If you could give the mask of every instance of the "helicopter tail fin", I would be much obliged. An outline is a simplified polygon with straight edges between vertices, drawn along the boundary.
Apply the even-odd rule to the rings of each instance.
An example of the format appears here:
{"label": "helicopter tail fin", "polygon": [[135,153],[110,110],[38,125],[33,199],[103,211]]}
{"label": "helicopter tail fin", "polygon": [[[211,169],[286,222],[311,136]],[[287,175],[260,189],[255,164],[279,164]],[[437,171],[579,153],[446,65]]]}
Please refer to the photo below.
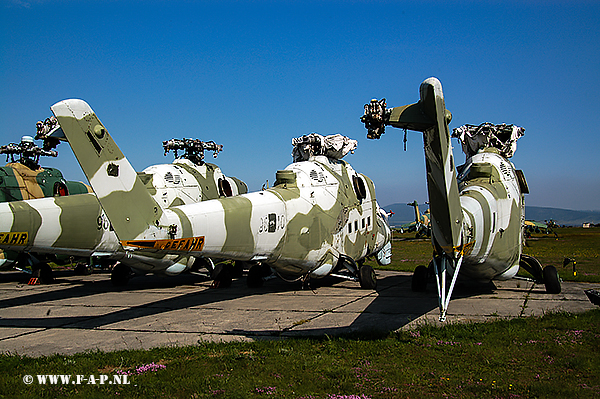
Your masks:
{"label": "helicopter tail fin", "polygon": [[70,99],[54,104],[51,109],[58,121],[75,155],[107,215],[116,233],[120,240],[131,240],[142,236],[150,230],[156,229],[162,214],[161,208],[150,195],[132,167],[89,105],[84,100]]}
{"label": "helicopter tail fin", "polygon": [[461,232],[463,218],[461,205],[448,125],[448,118],[441,84],[437,78],[428,78],[420,85],[420,101],[422,112],[435,122],[431,126],[423,131],[427,171],[427,182],[430,212],[432,221],[432,234],[437,251],[447,254],[452,258],[458,258],[462,242]]}

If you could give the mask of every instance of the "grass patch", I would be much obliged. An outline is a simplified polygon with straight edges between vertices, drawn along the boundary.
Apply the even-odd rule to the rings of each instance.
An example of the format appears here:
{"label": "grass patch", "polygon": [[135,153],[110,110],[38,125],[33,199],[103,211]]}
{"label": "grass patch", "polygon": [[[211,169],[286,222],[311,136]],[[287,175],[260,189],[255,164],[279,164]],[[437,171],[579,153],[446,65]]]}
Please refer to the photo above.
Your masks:
{"label": "grass patch", "polygon": [[[554,230],[558,233],[558,238],[551,234],[535,234],[527,240],[522,253],[534,256],[541,262],[543,266],[554,265],[557,269],[561,278],[565,281],[589,282],[600,283],[600,228],[563,227]],[[413,272],[417,265],[428,265],[432,256],[432,247],[430,239],[415,239],[415,233],[406,233],[402,234],[395,232],[393,236],[392,247],[392,264],[385,266],[372,265],[376,268],[383,270],[389,270]],[[564,258],[573,258],[576,262],[576,275],[574,275],[572,264],[563,267]],[[529,276],[525,271],[522,276]]]}
{"label": "grass patch", "polygon": [[[581,314],[555,313],[539,318],[526,318],[475,324],[451,324],[441,327],[425,325],[413,330],[393,333],[383,338],[296,339],[245,343],[206,343],[180,348],[161,348],[145,351],[91,352],[70,356],[53,356],[37,358],[6,355],[0,356],[0,397],[43,397],[200,398],[238,398],[351,399],[443,397],[471,398],[480,397],[513,398],[536,397],[566,397],[591,398],[600,396],[600,361],[596,350],[600,345],[600,309]],[[130,385],[75,385],[69,384],[41,385],[36,381],[30,385],[23,384],[23,375],[54,374],[96,376],[116,373],[128,373]]]}
{"label": "grass patch", "polygon": [[[567,227],[555,229],[558,239],[551,234],[534,234],[531,238],[527,240],[523,252],[536,257],[545,266],[550,264],[556,266],[561,278],[566,281],[596,282],[600,282],[600,228]],[[574,275],[572,265],[563,267],[563,262],[566,257],[576,260],[576,275]]]}

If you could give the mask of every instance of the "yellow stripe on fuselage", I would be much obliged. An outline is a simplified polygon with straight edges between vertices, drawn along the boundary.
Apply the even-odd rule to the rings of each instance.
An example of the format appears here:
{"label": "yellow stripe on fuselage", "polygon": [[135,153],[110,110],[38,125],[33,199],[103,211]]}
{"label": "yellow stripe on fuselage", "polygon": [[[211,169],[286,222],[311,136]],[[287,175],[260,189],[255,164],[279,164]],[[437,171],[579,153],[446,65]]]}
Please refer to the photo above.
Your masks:
{"label": "yellow stripe on fuselage", "polygon": [[0,244],[5,245],[25,246],[28,242],[28,232],[0,232]]}
{"label": "yellow stripe on fuselage", "polygon": [[146,240],[135,240],[121,241],[121,245],[125,247],[135,247],[145,249],[165,250],[176,251],[189,252],[202,251],[206,237],[202,236],[200,237],[193,237],[177,239]]}

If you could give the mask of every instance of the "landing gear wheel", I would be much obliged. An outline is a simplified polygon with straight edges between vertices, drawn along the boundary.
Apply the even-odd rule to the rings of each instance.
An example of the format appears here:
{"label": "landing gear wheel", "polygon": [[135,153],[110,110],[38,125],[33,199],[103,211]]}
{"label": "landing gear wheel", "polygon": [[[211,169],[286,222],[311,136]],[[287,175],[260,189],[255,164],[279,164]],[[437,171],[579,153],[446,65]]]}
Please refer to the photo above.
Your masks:
{"label": "landing gear wheel", "polygon": [[53,272],[51,268],[47,263],[41,262],[36,265],[32,266],[32,273],[33,277],[38,279],[41,283],[46,284],[51,284],[54,280],[53,276]]}
{"label": "landing gear wheel", "polygon": [[127,285],[131,273],[131,269],[130,267],[120,263],[117,263],[113,268],[111,274],[111,281],[114,286],[123,286]]}
{"label": "landing gear wheel", "polygon": [[537,283],[541,283],[545,281],[545,280],[541,263],[534,257],[526,254],[522,254],[520,258],[519,266],[525,270],[532,275]]}
{"label": "landing gear wheel", "polygon": [[377,282],[376,278],[376,274],[374,270],[370,265],[364,265],[359,268],[359,279],[361,288],[366,289],[370,289],[374,290],[376,288]]}
{"label": "landing gear wheel", "polygon": [[232,270],[231,272],[232,267],[228,264],[224,264],[220,263],[215,266],[213,274],[213,287],[218,288],[226,288],[231,286],[232,282]]}
{"label": "landing gear wheel", "polygon": [[247,276],[247,286],[250,288],[258,288],[262,287],[264,283],[263,276],[264,272],[263,269],[263,265],[257,264],[250,267]]}
{"label": "landing gear wheel", "polygon": [[427,267],[423,265],[420,265],[416,267],[412,277],[411,286],[412,291],[419,292],[424,292],[426,291],[428,276],[429,272]]}
{"label": "landing gear wheel", "polygon": [[546,292],[550,294],[557,294],[561,292],[561,285],[557,270],[554,266],[548,264],[543,270],[544,284],[546,288]]}

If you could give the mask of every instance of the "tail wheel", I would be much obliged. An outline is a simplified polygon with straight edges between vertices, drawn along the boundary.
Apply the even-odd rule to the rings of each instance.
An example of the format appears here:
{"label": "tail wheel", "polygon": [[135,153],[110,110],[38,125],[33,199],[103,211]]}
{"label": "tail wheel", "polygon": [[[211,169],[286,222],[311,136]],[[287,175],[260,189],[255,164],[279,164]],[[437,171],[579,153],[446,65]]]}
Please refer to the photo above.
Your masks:
{"label": "tail wheel", "polygon": [[543,270],[543,275],[545,288],[547,293],[552,294],[557,294],[561,292],[561,283],[558,274],[557,269],[551,265],[547,265]]}
{"label": "tail wheel", "polygon": [[359,268],[359,279],[361,288],[366,289],[370,289],[372,290],[376,288],[377,281],[376,278],[376,274],[374,270],[370,265],[364,265]]}
{"label": "tail wheel", "polygon": [[423,265],[420,265],[416,267],[412,277],[411,286],[412,291],[419,292],[425,292],[427,284],[428,276],[429,272],[427,267]]}
{"label": "tail wheel", "polygon": [[120,263],[117,263],[113,268],[111,274],[111,281],[114,286],[123,286],[127,285],[131,273],[131,269],[130,267]]}

